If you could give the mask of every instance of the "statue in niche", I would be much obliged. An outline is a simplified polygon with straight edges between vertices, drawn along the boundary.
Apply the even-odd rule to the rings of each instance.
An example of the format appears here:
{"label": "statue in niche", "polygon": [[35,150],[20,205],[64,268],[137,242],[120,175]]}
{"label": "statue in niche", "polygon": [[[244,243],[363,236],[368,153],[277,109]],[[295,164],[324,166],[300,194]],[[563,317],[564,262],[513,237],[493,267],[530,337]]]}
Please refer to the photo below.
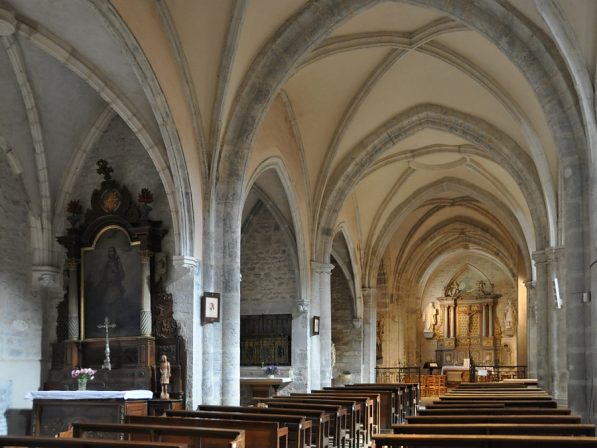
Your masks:
{"label": "statue in niche", "polygon": [[509,299],[505,307],[504,312],[504,326],[506,330],[511,330],[514,328],[515,324],[515,311],[511,299]]}
{"label": "statue in niche", "polygon": [[430,338],[433,337],[434,331],[434,327],[437,323],[437,310],[435,307],[433,302],[430,302],[426,307],[423,313],[424,328],[423,333],[426,338]]}

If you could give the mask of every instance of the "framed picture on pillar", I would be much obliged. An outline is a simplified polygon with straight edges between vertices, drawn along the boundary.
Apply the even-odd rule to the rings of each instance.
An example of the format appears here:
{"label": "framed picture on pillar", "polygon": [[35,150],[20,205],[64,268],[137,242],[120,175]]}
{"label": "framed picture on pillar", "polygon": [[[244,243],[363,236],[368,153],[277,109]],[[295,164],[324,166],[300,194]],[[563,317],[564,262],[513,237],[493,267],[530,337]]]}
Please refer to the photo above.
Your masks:
{"label": "framed picture on pillar", "polygon": [[312,321],[312,334],[315,335],[319,335],[320,331],[320,317],[318,316],[313,316]]}
{"label": "framed picture on pillar", "polygon": [[202,298],[201,309],[201,321],[203,325],[211,323],[220,321],[220,294],[212,292],[206,292]]}

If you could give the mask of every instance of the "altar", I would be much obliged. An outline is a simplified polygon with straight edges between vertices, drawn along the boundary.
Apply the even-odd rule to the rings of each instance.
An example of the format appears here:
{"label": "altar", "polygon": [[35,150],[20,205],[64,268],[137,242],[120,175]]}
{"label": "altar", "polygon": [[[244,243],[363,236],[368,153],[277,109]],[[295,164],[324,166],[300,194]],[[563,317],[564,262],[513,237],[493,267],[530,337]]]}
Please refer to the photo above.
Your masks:
{"label": "altar", "polygon": [[68,429],[69,425],[75,422],[92,422],[123,423],[127,415],[148,415],[148,401],[153,398],[153,392],[146,390],[112,391],[97,391],[93,390],[81,391],[66,391],[54,390],[29,392],[25,398],[33,400],[32,435],[39,436],[53,436]]}
{"label": "altar", "polygon": [[249,395],[251,399],[270,398],[278,393],[278,390],[286,386],[292,382],[291,377],[275,377],[271,378],[267,377],[241,377],[240,380],[241,387],[246,387],[250,390]]}
{"label": "altar", "polygon": [[441,373],[442,375],[446,375],[446,383],[459,383],[468,380],[470,368],[465,366],[442,366]]}

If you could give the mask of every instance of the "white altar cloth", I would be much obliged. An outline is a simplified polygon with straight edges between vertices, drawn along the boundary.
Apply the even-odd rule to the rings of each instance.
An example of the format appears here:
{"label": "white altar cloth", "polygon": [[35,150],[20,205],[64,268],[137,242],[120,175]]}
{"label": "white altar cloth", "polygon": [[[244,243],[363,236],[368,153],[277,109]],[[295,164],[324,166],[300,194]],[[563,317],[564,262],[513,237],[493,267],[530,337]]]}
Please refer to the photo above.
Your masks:
{"label": "white altar cloth", "polygon": [[109,391],[99,390],[72,391],[53,390],[49,391],[35,391],[29,392],[25,395],[25,399],[43,399],[66,400],[99,399],[122,399],[126,400],[133,399],[149,399],[153,398],[153,392],[148,390]]}

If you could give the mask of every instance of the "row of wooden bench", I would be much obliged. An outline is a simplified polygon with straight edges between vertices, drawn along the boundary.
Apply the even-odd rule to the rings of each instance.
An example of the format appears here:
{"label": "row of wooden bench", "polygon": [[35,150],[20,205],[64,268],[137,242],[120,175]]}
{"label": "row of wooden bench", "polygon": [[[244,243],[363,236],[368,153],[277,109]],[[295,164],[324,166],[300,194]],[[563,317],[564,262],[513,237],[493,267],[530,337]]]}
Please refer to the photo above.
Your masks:
{"label": "row of wooden bench", "polygon": [[553,446],[566,447],[570,446],[597,447],[594,425],[581,424],[581,417],[571,414],[569,409],[558,408],[556,402],[544,391],[535,386],[521,383],[498,383],[464,384],[439,398],[419,411],[419,415],[407,417],[407,424],[393,425],[391,434],[378,434],[373,436],[374,446],[403,447],[446,447],[450,446],[471,447],[546,447]]}
{"label": "row of wooden bench", "polygon": [[265,447],[280,448],[353,448],[372,444],[372,437],[382,426],[391,430],[391,424],[403,421],[408,415],[414,415],[419,399],[418,386],[413,384],[384,386],[370,384],[338,389],[330,388],[306,394],[296,394],[264,400],[254,407],[200,405],[196,411],[169,411],[166,417],[128,416],[125,424],[107,423],[74,423],[70,434],[73,439],[21,438],[0,438],[0,446],[123,446],[118,440],[96,440],[98,436],[126,439],[133,446],[182,446],[208,448],[261,448]]}

